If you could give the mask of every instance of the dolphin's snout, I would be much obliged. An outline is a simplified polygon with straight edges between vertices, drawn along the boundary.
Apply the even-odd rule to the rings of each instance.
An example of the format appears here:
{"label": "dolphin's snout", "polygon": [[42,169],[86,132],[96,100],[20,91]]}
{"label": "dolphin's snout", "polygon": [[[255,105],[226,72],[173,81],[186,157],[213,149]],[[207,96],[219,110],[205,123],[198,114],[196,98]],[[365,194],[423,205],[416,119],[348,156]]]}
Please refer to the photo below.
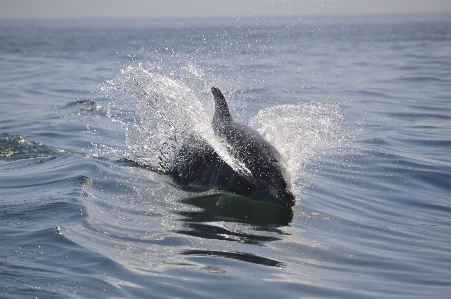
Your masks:
{"label": "dolphin's snout", "polygon": [[296,200],[294,194],[290,191],[284,191],[281,196],[282,205],[289,207],[291,207],[295,205]]}

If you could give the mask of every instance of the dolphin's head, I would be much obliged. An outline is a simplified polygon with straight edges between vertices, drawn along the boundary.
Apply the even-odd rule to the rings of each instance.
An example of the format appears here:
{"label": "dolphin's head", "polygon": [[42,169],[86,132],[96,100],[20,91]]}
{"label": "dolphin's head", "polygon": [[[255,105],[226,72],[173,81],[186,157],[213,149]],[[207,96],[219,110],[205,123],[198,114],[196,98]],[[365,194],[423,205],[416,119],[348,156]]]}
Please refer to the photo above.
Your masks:
{"label": "dolphin's head", "polygon": [[284,188],[276,190],[275,195],[275,203],[279,204],[283,206],[290,207],[294,206],[296,201],[295,197],[293,193],[290,189],[291,188]]}
{"label": "dolphin's head", "polygon": [[290,207],[294,206],[296,200],[291,188],[289,181],[289,177],[284,167],[276,160],[272,160],[270,163],[266,164],[266,169],[261,169],[256,177],[258,187],[256,191],[256,197],[266,201],[278,204],[283,206]]}

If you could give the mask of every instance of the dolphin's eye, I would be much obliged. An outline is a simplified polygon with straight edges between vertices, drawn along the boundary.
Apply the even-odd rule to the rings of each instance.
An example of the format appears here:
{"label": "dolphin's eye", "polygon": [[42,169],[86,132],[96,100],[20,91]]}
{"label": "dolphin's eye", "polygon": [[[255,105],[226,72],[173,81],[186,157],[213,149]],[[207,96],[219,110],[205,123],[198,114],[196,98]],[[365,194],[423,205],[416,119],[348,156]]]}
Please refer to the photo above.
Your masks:
{"label": "dolphin's eye", "polygon": [[278,163],[278,160],[274,159],[271,159],[270,162],[274,163]]}

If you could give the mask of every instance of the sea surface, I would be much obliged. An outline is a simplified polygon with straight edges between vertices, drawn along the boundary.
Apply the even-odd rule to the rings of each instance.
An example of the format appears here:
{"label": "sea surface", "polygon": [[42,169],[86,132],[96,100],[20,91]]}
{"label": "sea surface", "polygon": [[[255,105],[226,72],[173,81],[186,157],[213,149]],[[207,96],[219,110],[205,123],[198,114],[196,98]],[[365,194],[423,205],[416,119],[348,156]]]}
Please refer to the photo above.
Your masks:
{"label": "sea surface", "polygon": [[[0,298],[431,298],[451,298],[451,15],[436,16],[218,19],[214,20],[44,21],[0,21]],[[174,183],[168,171],[182,139],[195,133],[213,145],[227,162],[238,168],[235,160],[211,133],[213,109],[212,85],[223,90],[235,121],[254,127],[283,154],[297,200],[292,209],[214,190],[190,190]]]}

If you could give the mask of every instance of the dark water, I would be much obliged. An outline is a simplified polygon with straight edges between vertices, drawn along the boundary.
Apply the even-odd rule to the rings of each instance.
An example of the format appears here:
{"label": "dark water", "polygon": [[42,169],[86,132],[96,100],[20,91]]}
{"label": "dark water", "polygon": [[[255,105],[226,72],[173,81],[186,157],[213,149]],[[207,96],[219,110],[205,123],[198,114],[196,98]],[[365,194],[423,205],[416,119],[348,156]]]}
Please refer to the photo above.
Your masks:
{"label": "dark water", "polygon": [[[158,22],[123,21],[1,22],[0,33],[0,295],[5,298],[305,298],[449,298],[451,283],[451,16],[400,17],[396,18],[265,19]],[[208,140],[212,109],[210,86],[221,87],[229,101],[234,119],[257,129],[283,153],[292,177],[298,204],[290,209],[218,192],[192,192],[177,187],[165,173],[178,137],[199,131]]]}

